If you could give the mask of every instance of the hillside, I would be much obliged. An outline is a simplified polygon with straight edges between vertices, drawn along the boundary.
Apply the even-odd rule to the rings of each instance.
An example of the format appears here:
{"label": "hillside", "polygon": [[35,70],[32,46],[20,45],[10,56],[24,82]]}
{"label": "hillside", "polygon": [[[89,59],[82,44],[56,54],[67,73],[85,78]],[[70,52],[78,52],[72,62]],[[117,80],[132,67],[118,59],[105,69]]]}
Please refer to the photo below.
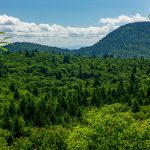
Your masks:
{"label": "hillside", "polygon": [[80,53],[82,55],[91,55],[102,56],[106,54],[111,54],[115,56],[126,57],[139,57],[143,56],[146,57],[150,57],[150,22],[139,22],[137,23],[131,23],[120,27],[109,34],[97,43],[92,46],[79,49],[76,53]]}
{"label": "hillside", "polygon": [[47,46],[33,43],[23,42],[16,42],[13,47],[11,46],[4,46],[7,48],[12,52],[15,52],[27,50],[31,51],[34,50],[51,52],[55,53],[68,54],[72,54],[76,55],[80,54],[82,56],[91,56],[96,55],[94,56],[112,55],[116,57],[122,57],[126,58],[139,57],[143,56],[144,57],[150,57],[150,22],[140,22],[136,23],[131,23],[120,27],[109,34],[97,43],[92,46],[81,48],[77,50],[62,49],[60,48]]}
{"label": "hillside", "polygon": [[29,51],[34,51],[32,50],[36,51],[34,50],[39,51],[44,51],[56,53],[71,53],[71,51],[67,49],[62,49],[57,47],[53,47],[39,44],[26,42],[15,42],[15,44],[14,42],[12,47],[12,45],[8,45],[4,47],[8,49],[9,49],[10,52],[15,52],[28,50]]}

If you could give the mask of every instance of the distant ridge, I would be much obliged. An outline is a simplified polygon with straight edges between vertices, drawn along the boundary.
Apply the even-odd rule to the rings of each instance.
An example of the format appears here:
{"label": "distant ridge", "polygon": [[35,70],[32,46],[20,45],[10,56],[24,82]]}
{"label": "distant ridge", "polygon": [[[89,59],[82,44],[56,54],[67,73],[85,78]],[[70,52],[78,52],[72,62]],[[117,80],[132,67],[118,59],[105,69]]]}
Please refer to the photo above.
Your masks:
{"label": "distant ridge", "polygon": [[132,23],[122,26],[108,34],[108,35],[101,40],[95,44],[91,46],[78,49],[79,50],[73,50],[65,49],[54,47],[47,46],[33,43],[22,42],[18,42],[14,43],[14,47],[8,45],[4,47],[8,48],[11,52],[12,52],[28,50],[31,51],[31,50],[46,51],[54,53],[69,54],[79,55],[84,56],[96,56],[101,57],[105,55],[112,55],[116,57],[130,58],[135,57],[150,57],[150,22],[138,22],[136,23]]}
{"label": "distant ridge", "polygon": [[29,51],[35,50],[40,51],[44,51],[56,53],[70,53],[71,51],[67,49],[63,49],[55,47],[48,46],[34,43],[24,42],[17,42],[13,43],[13,46],[9,45],[4,46],[8,49],[9,49],[10,52],[15,52],[28,50]]}

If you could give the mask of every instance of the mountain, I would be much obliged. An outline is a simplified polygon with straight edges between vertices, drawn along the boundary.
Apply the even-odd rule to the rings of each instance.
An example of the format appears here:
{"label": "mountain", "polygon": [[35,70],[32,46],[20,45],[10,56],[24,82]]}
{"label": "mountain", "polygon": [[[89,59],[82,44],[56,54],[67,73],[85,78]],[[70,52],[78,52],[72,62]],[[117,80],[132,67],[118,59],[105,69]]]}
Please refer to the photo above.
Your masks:
{"label": "mountain", "polygon": [[138,22],[136,23],[131,23],[120,27],[109,34],[97,43],[92,46],[87,47],[79,49],[76,53],[87,56],[93,55],[98,56],[102,56],[107,54],[116,56],[117,57],[139,57],[143,56],[146,57],[150,57],[150,22]]}
{"label": "mountain", "polygon": [[131,23],[120,27],[109,34],[101,40],[95,44],[91,46],[78,49],[79,50],[71,50],[54,47],[47,46],[33,43],[21,42],[16,42],[13,47],[8,45],[6,46],[5,47],[14,52],[19,51],[29,50],[47,51],[55,53],[72,54],[84,56],[95,56],[112,55],[116,57],[125,57],[123,58],[139,57],[143,56],[144,57],[150,57],[150,22],[139,22],[135,23]]}
{"label": "mountain", "polygon": [[5,48],[9,49],[10,52],[15,52],[28,50],[29,51],[35,50],[40,51],[46,51],[54,53],[65,53],[70,54],[71,52],[71,51],[67,49],[63,49],[55,47],[52,47],[44,45],[37,44],[33,43],[23,42],[15,42],[14,44],[13,42],[13,46],[11,45],[6,45]]}

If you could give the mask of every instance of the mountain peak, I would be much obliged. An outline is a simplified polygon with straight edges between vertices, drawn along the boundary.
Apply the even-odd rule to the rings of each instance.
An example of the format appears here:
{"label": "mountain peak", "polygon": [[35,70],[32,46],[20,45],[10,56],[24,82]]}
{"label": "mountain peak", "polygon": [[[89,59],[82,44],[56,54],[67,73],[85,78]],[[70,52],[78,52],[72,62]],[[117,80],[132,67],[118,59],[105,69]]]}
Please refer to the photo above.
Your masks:
{"label": "mountain peak", "polygon": [[115,30],[109,34],[97,43],[92,46],[79,49],[80,50],[78,52],[82,55],[91,55],[102,56],[106,54],[113,55],[117,57],[119,56],[124,57],[142,57],[140,56],[149,57],[150,55],[150,50],[149,52],[150,46],[150,22],[135,22],[137,23],[132,23],[124,25]]}

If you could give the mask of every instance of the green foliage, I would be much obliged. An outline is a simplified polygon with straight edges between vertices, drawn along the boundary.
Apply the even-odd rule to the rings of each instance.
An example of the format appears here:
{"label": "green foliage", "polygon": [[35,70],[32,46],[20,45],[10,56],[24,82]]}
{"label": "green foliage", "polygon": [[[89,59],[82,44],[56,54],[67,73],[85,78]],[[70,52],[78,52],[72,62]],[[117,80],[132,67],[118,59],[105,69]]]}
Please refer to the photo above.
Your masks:
{"label": "green foliage", "polygon": [[[7,52],[8,50],[8,49],[2,46],[1,45],[8,44],[10,45],[10,43],[6,42],[6,40],[12,38],[10,37],[6,37],[0,40],[0,49],[1,50]],[[1,35],[5,34],[5,32],[0,32],[0,36]]]}
{"label": "green foliage", "polygon": [[31,132],[30,137],[26,138],[21,138],[17,140],[14,144],[17,149],[23,149],[28,150],[37,149],[46,150],[44,149],[59,150],[64,150],[66,149],[66,145],[65,140],[67,136],[68,132],[68,131],[60,126],[53,126],[55,127],[45,128],[47,129],[42,128],[42,129],[37,128],[33,128]]}
{"label": "green foliage", "polygon": [[[126,149],[133,149],[134,145],[137,149],[141,149],[141,144],[146,150],[149,145],[149,121],[150,115],[149,111],[150,99],[150,83],[148,79],[149,75],[148,73],[150,64],[149,59],[129,59],[105,58],[85,57],[62,54],[57,54],[33,50],[29,51],[27,49],[24,51],[6,53],[0,56],[0,136],[0,146],[4,149],[59,149],[119,149],[123,144]],[[143,146],[141,143],[143,140]]]}
{"label": "green foliage", "polygon": [[140,150],[146,149],[148,150],[150,147],[150,120],[146,120],[142,122],[142,124],[138,121],[135,120],[132,113],[126,107],[119,104],[115,104],[115,105],[106,106],[101,109],[94,109],[87,112],[85,114],[83,117],[84,121],[82,125],[79,126],[74,128],[72,133],[68,136],[67,143],[68,149],[73,150],[71,149],[78,150],[82,149],[84,150],[97,149],[106,150],[113,149],[111,150],[130,149],[136,149]]}

